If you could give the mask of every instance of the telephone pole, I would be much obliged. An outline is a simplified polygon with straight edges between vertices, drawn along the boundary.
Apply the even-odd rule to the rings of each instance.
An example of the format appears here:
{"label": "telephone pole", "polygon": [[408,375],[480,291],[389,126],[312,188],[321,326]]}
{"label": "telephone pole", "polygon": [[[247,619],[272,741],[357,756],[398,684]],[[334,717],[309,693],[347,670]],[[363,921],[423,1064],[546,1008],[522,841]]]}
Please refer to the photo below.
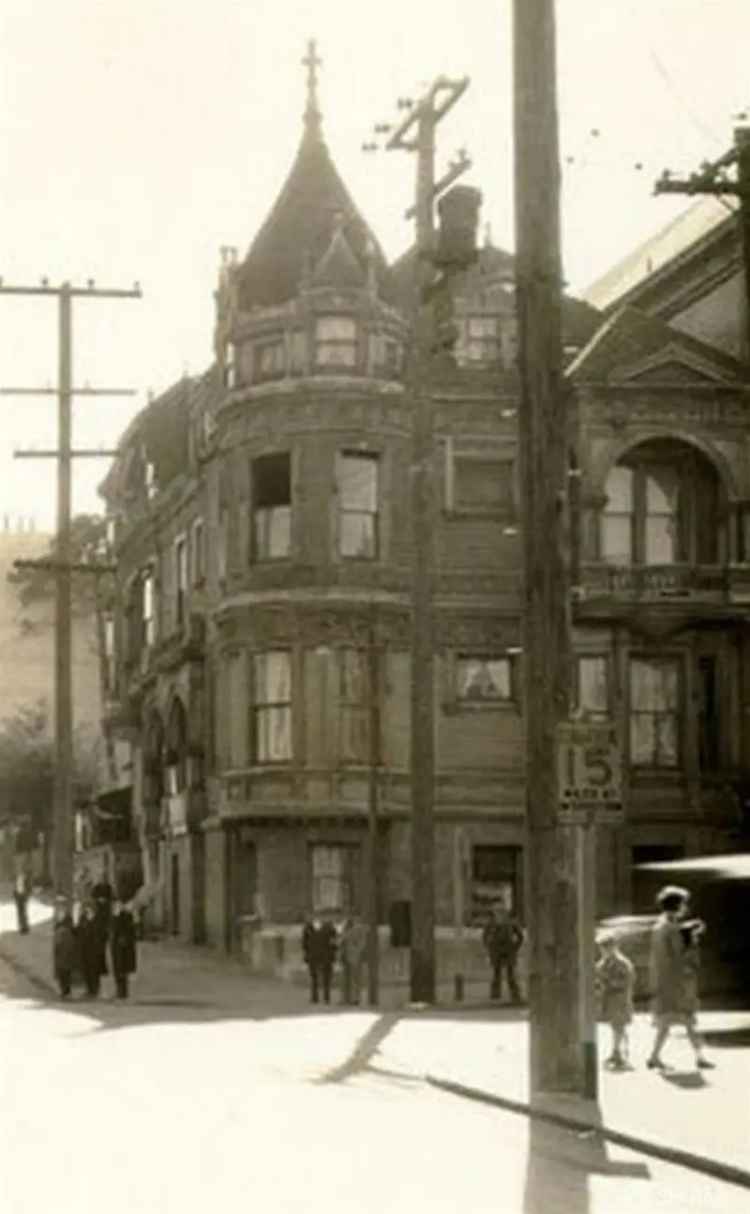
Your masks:
{"label": "telephone pole", "polygon": [[[745,359],[750,359],[750,127],[743,125],[734,130],[734,146],[713,162],[704,162],[697,171],[682,179],[676,178],[666,169],[654,185],[654,194],[712,195],[722,197],[736,197],[739,201],[738,223],[740,227],[744,282],[744,333],[743,338]],[[727,169],[735,167],[735,177],[731,180],[727,175]]]}
{"label": "telephone pole", "polygon": [[[410,967],[410,996],[414,1003],[433,1003],[436,995],[434,867],[435,721],[433,584],[434,572],[434,493],[432,400],[430,394],[429,373],[433,342],[433,327],[425,296],[435,275],[433,260],[435,252],[434,200],[470,165],[463,154],[436,184],[435,177],[435,135],[438,124],[468,88],[468,78],[453,80],[440,76],[416,103],[403,99],[398,105],[407,112],[386,143],[387,149],[416,152],[416,198],[406,217],[416,219],[415,264],[412,301],[412,345],[406,380],[413,411],[412,479],[413,561],[411,654],[411,770],[412,814],[411,819],[412,927]],[[390,132],[391,128],[380,126],[375,131]]]}
{"label": "telephone pole", "polygon": [[56,389],[5,388],[0,390],[3,395],[56,395],[58,404],[58,450],[44,452],[24,451],[15,454],[23,458],[54,458],[57,463],[57,550],[55,563],[56,593],[54,662],[55,725],[53,875],[56,892],[69,897],[72,893],[73,823],[73,704],[72,695],[71,548],[72,458],[111,454],[100,450],[72,452],[72,401],[74,396],[133,395],[130,389],[74,389],[72,378],[72,302],[74,298],[140,298],[141,292],[137,283],[132,289],[99,289],[92,283],[83,288],[75,288],[68,281],[55,288],[44,281],[38,286],[6,286],[0,279],[0,294],[51,297],[58,300],[58,383]]}
{"label": "telephone pole", "polygon": [[569,712],[571,657],[567,554],[567,404],[562,372],[560,210],[554,0],[514,0],[514,76],[516,284],[521,392],[519,415],[524,566],[523,612],[526,755],[527,918],[529,929],[530,1084],[533,1096],[546,1091],[579,1093],[584,1087],[579,1015],[579,930],[593,930],[593,924],[579,926],[577,888],[579,850],[575,827],[561,824],[558,813],[557,735]]}

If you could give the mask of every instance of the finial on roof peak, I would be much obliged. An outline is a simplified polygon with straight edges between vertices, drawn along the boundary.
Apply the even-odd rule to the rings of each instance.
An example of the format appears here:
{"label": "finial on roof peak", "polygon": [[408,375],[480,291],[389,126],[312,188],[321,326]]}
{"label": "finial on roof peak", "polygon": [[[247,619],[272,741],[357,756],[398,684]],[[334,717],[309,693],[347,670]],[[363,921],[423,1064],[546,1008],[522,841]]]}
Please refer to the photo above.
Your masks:
{"label": "finial on roof peak", "polygon": [[307,98],[304,119],[306,129],[308,133],[316,136],[320,134],[321,126],[321,115],[318,103],[317,88],[318,81],[317,70],[323,63],[317,53],[317,44],[315,39],[309,39],[307,47],[307,53],[301,63],[307,68]]}

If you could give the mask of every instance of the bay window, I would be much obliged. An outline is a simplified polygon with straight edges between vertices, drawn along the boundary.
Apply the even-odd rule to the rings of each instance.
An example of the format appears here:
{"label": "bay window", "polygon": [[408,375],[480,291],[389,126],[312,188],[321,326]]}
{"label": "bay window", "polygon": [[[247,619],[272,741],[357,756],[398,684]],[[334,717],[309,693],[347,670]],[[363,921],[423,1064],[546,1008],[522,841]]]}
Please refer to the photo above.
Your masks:
{"label": "bay window", "polygon": [[253,524],[252,555],[255,560],[281,559],[289,556],[291,548],[291,460],[288,452],[263,456],[253,460],[251,468]]}
{"label": "bay window", "polygon": [[273,650],[253,655],[252,664],[252,746],[254,763],[289,762],[292,756],[291,654],[285,650]]}
{"label": "bay window", "polygon": [[377,454],[354,452],[343,452],[338,456],[337,479],[339,506],[339,552],[342,557],[357,557],[376,560],[378,553],[378,484],[379,462]]}

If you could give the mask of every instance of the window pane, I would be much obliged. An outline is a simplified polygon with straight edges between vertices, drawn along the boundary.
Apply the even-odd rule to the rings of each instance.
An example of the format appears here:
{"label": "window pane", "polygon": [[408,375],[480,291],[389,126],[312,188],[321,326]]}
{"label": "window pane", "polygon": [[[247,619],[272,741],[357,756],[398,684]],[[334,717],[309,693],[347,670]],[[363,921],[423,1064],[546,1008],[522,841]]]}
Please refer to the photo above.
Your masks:
{"label": "window pane", "polygon": [[342,455],[339,461],[339,492],[342,509],[368,511],[374,513],[377,509],[377,459],[369,456]]}
{"label": "window pane", "polygon": [[592,713],[607,714],[609,705],[608,692],[608,660],[604,657],[587,657],[579,657],[578,666],[579,683],[578,690],[578,703],[580,708]]}
{"label": "window pane", "polygon": [[667,465],[663,466],[657,466],[649,465],[646,472],[646,505],[648,513],[663,514],[673,514],[677,513],[679,482],[679,474],[676,468]]}
{"label": "window pane", "polygon": [[291,699],[291,666],[289,653],[285,651],[270,651],[266,653],[254,655],[253,661],[254,679],[254,695],[256,705],[285,703]]}
{"label": "window pane", "polygon": [[653,715],[647,714],[641,714],[633,713],[630,719],[630,750],[631,762],[635,765],[642,766],[650,764],[655,750],[655,728]]}
{"label": "window pane", "polygon": [[270,508],[262,508],[255,511],[255,553],[258,558],[263,559],[283,558],[289,555],[291,550],[291,508],[287,506]]}
{"label": "window pane", "polygon": [[631,685],[631,708],[640,711],[675,711],[678,707],[678,661],[650,661],[645,658],[631,661],[630,675]]}
{"label": "window pane", "polygon": [[292,757],[291,736],[291,707],[279,707],[261,708],[256,711],[256,760],[260,762],[286,761]]}
{"label": "window pane", "polygon": [[494,338],[497,334],[497,318],[493,316],[485,316],[481,317],[468,317],[468,335],[472,338]]}
{"label": "window pane", "polygon": [[619,565],[630,565],[632,558],[632,520],[630,515],[611,515],[605,514],[602,519],[602,558],[609,563]]}
{"label": "window pane", "polygon": [[645,521],[645,563],[650,565],[655,564],[673,564],[678,558],[676,519],[668,516],[659,516],[649,515]]}
{"label": "window pane", "polygon": [[319,317],[316,323],[316,336],[319,341],[325,342],[330,341],[353,342],[356,338],[356,323],[351,317],[335,316]]}
{"label": "window pane", "polygon": [[364,654],[357,650],[351,649],[345,649],[340,651],[340,697],[350,703],[361,704],[367,699],[367,673]]}
{"label": "window pane", "polygon": [[511,667],[510,660],[506,658],[459,658],[457,662],[458,697],[463,700],[509,700],[511,696]]}
{"label": "window pane", "polygon": [[282,452],[256,458],[252,463],[253,502],[256,508],[274,506],[289,505],[291,501],[291,460],[288,452]]}
{"label": "window pane", "polygon": [[340,551],[342,556],[353,557],[374,558],[376,554],[376,539],[375,514],[350,513],[342,513],[340,520]]}
{"label": "window pane", "polygon": [[633,507],[633,470],[624,466],[617,466],[612,468],[607,478],[605,490],[608,500],[604,510],[608,513],[629,513]]}

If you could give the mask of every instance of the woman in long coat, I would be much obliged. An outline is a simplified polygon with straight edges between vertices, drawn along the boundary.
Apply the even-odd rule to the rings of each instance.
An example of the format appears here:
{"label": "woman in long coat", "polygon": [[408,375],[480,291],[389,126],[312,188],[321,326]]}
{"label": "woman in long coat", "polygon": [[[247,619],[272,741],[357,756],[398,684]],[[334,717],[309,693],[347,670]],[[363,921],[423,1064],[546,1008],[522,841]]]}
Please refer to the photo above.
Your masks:
{"label": "woman in long coat", "polygon": [[656,1033],[651,1054],[647,1062],[649,1068],[664,1068],[660,1055],[673,1024],[684,1025],[689,1040],[695,1052],[696,1064],[701,1069],[714,1066],[703,1055],[703,1043],[696,1026],[698,1004],[697,989],[698,939],[705,926],[698,921],[684,922],[689,900],[688,891],[677,886],[667,886],[658,894],[657,901],[661,913],[652,931],[650,963],[651,986]]}
{"label": "woman in long coat", "polygon": [[121,901],[115,899],[110,927],[110,952],[116,988],[116,998],[128,998],[128,980],[130,975],[136,971],[136,941],[134,921],[131,913]]}

